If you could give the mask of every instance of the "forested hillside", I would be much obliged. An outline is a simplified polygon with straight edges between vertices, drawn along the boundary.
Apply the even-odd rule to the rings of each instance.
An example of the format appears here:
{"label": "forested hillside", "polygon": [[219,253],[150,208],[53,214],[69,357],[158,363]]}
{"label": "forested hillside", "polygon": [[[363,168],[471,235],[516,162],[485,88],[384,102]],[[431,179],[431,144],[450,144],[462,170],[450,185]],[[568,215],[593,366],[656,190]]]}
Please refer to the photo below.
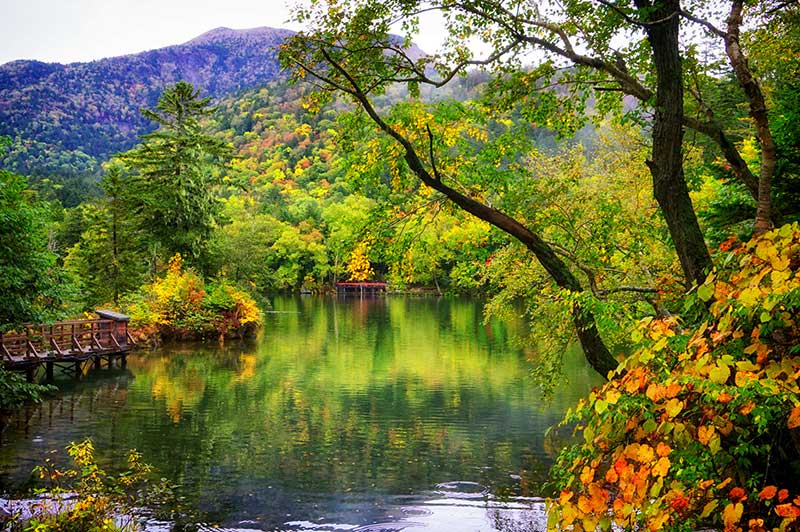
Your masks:
{"label": "forested hillside", "polygon": [[[128,58],[68,66],[13,63],[4,67],[3,122],[15,139],[6,163],[32,180],[0,169],[0,249],[0,293],[7,294],[2,330],[108,305],[131,315],[131,326],[145,337],[218,337],[255,330],[261,317],[256,301],[278,291],[325,294],[335,290],[337,281],[385,281],[390,290],[485,295],[485,314],[526,321],[522,344],[534,375],[546,389],[558,380],[569,344],[579,345],[589,366],[606,381],[566,416],[579,436],[556,460],[549,517],[552,529],[800,531],[800,181],[798,79],[800,72],[800,8],[793,2],[644,0],[633,2],[555,1],[547,11],[536,3],[501,0],[455,3],[445,0],[316,0],[297,7],[296,21],[308,27],[302,32],[216,30],[185,45]],[[419,14],[438,10],[447,39],[438,55],[427,56],[408,46],[419,27]],[[275,46],[282,39],[279,57],[289,76],[276,79]],[[482,39],[485,53],[474,55],[465,38]]]}
{"label": "forested hillside", "polygon": [[98,60],[87,63],[51,64],[34,61],[15,61],[0,66],[0,135],[9,135],[14,143],[1,160],[5,168],[33,178],[35,183],[47,178],[55,193],[67,206],[75,206],[86,194],[95,193],[101,164],[116,152],[128,149],[138,142],[137,136],[152,130],[155,126],[141,115],[140,108],[153,106],[164,88],[181,80],[189,81],[202,89],[203,94],[217,98],[262,85],[281,76],[276,49],[292,31],[269,28],[242,30],[217,28],[183,44],[135,54]]}

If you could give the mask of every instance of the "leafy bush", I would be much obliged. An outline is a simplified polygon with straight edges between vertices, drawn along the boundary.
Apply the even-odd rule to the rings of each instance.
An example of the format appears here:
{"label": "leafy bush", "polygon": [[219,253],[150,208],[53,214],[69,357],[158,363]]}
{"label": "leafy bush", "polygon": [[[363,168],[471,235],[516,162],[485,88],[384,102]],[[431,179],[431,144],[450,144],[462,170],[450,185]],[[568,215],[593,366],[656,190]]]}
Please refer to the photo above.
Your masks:
{"label": "leafy bush", "polygon": [[705,317],[688,330],[677,319],[645,320],[636,336],[638,347],[608,383],[594,392],[565,418],[582,432],[583,442],[563,451],[553,472],[560,494],[551,507],[550,526],[574,530],[693,530],[712,528],[728,531],[800,530],[800,318],[800,228],[796,224],[780,228],[722,254],[724,265],[697,290],[688,313]]}
{"label": "leafy bush", "polygon": [[128,470],[115,477],[108,474],[96,463],[92,442],[88,439],[79,443],[71,443],[66,449],[74,464],[72,469],[58,469],[51,458],[45,459],[44,464],[34,469],[39,478],[46,481],[47,486],[37,491],[48,496],[34,509],[34,515],[28,519],[19,519],[11,527],[11,531],[40,532],[93,532],[108,531],[133,532],[141,529],[131,513],[136,497],[136,489],[146,485],[152,467],[142,462],[140,453],[131,451],[128,457]]}
{"label": "leafy bush", "polygon": [[10,372],[0,366],[0,410],[4,410],[17,408],[28,402],[39,402],[42,394],[57,389],[52,385],[43,385],[27,382],[21,374]]}
{"label": "leafy bush", "polygon": [[164,277],[144,286],[123,302],[123,308],[131,317],[131,327],[140,338],[170,338],[185,339],[215,336],[223,338],[235,335],[241,337],[252,333],[261,323],[261,314],[254,300],[244,292],[224,281],[215,284],[205,285],[202,279],[193,271],[183,269],[181,257],[178,253],[170,261],[167,273]]}

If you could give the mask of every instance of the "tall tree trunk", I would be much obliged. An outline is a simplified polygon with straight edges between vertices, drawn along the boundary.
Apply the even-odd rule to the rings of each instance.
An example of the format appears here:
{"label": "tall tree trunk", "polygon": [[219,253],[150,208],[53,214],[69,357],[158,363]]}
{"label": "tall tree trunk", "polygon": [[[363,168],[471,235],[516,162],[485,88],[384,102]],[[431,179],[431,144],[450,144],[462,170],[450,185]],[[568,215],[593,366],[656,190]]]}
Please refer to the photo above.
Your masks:
{"label": "tall tree trunk", "polygon": [[747,97],[749,104],[749,111],[755,125],[757,136],[761,150],[761,162],[758,181],[757,212],[756,211],[755,230],[756,234],[764,233],[771,228],[771,184],[777,162],[777,151],[775,142],[770,130],[765,99],[758,83],[752,74],[746,57],[741,49],[740,40],[740,27],[742,23],[743,0],[733,0],[731,10],[727,23],[728,27],[725,36],[726,53],[739,82]]}
{"label": "tall tree trunk", "polygon": [[647,0],[635,0],[636,6],[641,9],[646,9],[648,14],[647,35],[652,49],[657,78],[655,113],[652,138],[653,142],[652,159],[649,163],[655,197],[661,209],[673,240],[686,281],[689,286],[703,283],[711,265],[711,260],[687,189],[682,162],[683,124],[684,120],[682,67],[679,49],[679,21],[680,5],[679,0],[657,0],[652,4]]}

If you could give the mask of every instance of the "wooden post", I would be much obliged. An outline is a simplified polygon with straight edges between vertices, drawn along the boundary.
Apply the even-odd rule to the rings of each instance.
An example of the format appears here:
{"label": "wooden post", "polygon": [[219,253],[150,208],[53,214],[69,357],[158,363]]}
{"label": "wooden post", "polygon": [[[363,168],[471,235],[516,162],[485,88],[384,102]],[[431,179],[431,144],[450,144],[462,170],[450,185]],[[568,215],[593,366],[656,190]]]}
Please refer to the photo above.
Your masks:
{"label": "wooden post", "polygon": [[53,336],[51,336],[50,339],[50,344],[57,354],[57,357],[60,358],[64,356],[64,354],[62,350]]}
{"label": "wooden post", "polygon": [[54,377],[54,365],[52,361],[48,361],[47,363],[46,361],[46,380],[48,381],[52,381]]}
{"label": "wooden post", "polygon": [[40,356],[32,342],[28,338],[26,341],[26,358],[32,358],[31,355],[38,359]]}
{"label": "wooden post", "polygon": [[34,373],[35,369],[34,366],[28,366],[25,371],[26,373],[26,378],[27,382],[32,383],[34,380]]}

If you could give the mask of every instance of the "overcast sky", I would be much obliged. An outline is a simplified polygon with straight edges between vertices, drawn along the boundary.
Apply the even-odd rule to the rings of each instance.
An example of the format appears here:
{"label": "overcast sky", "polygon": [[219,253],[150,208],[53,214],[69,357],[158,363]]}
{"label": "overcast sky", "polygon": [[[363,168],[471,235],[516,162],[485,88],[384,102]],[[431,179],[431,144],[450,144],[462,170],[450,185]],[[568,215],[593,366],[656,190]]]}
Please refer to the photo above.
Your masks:
{"label": "overcast sky", "polygon": [[[0,0],[0,64],[17,59],[34,59],[43,61],[64,63],[90,60],[138,52],[185,42],[211,29],[222,26],[238,29],[265,26],[300,29],[286,22],[290,16],[286,0],[9,0]],[[417,41],[424,51],[432,52],[436,47],[436,31],[424,31]]]}

